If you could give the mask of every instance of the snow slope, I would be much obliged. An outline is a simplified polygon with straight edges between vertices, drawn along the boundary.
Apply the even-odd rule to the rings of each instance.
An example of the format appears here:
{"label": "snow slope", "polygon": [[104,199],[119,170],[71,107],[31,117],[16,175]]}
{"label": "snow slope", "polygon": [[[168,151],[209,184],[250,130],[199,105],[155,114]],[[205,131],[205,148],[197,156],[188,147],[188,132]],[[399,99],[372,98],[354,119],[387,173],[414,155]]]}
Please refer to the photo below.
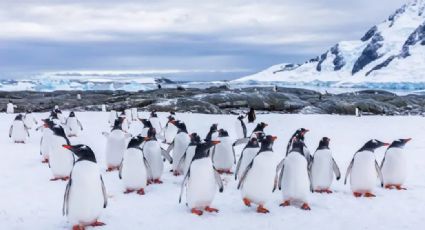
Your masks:
{"label": "snow slope", "polygon": [[339,42],[324,53],[300,65],[287,63],[276,65],[256,74],[238,79],[236,82],[245,81],[270,81],[291,83],[296,82],[302,82],[308,85],[330,85],[340,87],[365,87],[369,84],[381,86],[377,88],[398,89],[424,89],[425,77],[425,9],[425,0],[412,0],[400,8],[385,21],[371,28],[360,40]]}
{"label": "snow slope", "polygon": [[[104,211],[100,220],[108,224],[97,229],[171,229],[175,230],[192,229],[323,229],[331,230],[348,229],[371,229],[375,230],[402,229],[422,229],[425,198],[425,157],[424,153],[425,149],[425,117],[394,117],[372,116],[364,117],[321,115],[290,115],[270,114],[258,116],[258,121],[264,121],[270,124],[266,129],[267,133],[278,135],[278,140],[274,147],[277,163],[283,156],[284,148],[290,136],[297,128],[304,127],[312,131],[306,135],[306,142],[311,151],[315,149],[321,137],[326,136],[331,138],[331,148],[344,176],[347,166],[356,150],[370,138],[377,138],[388,142],[398,138],[413,137],[412,142],[407,144],[405,152],[407,155],[410,173],[406,185],[409,189],[405,191],[389,191],[376,187],[377,198],[353,198],[348,185],[344,186],[342,181],[335,182],[333,186],[336,192],[332,195],[312,194],[310,204],[313,211],[307,212],[295,207],[282,208],[278,205],[281,201],[281,192],[275,192],[266,206],[272,213],[265,215],[256,213],[254,208],[244,207],[232,176],[223,177],[225,185],[224,193],[216,195],[213,205],[221,210],[218,214],[209,214],[199,217],[190,214],[186,206],[177,202],[182,177],[175,177],[167,170],[171,167],[167,163],[163,178],[164,184],[149,186],[144,196],[122,194],[123,188],[116,172],[109,173],[103,172],[109,198],[109,206]],[[62,201],[66,183],[49,181],[51,175],[48,167],[40,163],[39,148],[40,134],[32,130],[30,142],[26,144],[13,144],[7,137],[8,129],[15,115],[0,114],[0,150],[0,223],[3,229],[70,229],[70,226],[61,214]],[[99,162],[104,170],[104,154],[105,139],[100,132],[107,130],[108,113],[94,112],[76,113],[85,128],[81,137],[72,139],[72,143],[85,143],[92,147],[96,154]],[[236,116],[229,115],[177,114],[178,118],[186,122],[189,132],[198,132],[204,137],[212,123],[218,122],[220,127],[228,129],[231,136],[236,137],[233,127]],[[379,162],[383,157],[384,149],[380,149],[376,152]],[[34,114],[39,119],[44,118],[47,114]],[[166,114],[160,113],[160,117],[165,121]],[[148,113],[141,113],[141,117],[147,117]]]}

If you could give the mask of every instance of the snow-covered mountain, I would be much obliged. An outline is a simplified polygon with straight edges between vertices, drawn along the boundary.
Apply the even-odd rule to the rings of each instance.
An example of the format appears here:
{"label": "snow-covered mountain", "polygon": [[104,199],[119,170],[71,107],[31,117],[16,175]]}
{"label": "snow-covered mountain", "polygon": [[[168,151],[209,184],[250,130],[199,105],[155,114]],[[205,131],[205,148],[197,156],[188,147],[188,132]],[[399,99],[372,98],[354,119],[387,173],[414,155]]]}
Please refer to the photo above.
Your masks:
{"label": "snow-covered mountain", "polygon": [[244,81],[289,82],[287,83],[301,82],[312,85],[369,87],[373,86],[383,88],[406,88],[420,89],[425,87],[425,0],[413,0],[397,10],[383,22],[369,29],[360,40],[339,42],[321,55],[302,64],[290,64],[286,63],[273,66],[259,73],[236,80],[237,82]]}

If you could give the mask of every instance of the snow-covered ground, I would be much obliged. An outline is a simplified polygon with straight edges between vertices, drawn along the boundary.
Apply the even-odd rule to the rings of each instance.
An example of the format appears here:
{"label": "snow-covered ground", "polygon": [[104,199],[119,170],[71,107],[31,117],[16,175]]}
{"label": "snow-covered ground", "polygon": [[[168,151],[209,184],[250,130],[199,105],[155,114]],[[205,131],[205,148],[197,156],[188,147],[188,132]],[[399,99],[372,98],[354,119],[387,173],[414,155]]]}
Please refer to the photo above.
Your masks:
{"label": "snow-covered ground", "polygon": [[[145,196],[123,194],[123,188],[117,172],[105,173],[104,157],[105,139],[100,132],[108,130],[107,122],[108,114],[99,112],[84,112],[76,114],[85,128],[80,137],[71,139],[71,143],[84,143],[92,147],[102,168],[110,204],[104,211],[100,219],[108,225],[96,229],[290,229],[324,229],[328,230],[351,229],[371,229],[375,230],[402,229],[423,229],[422,217],[425,211],[425,140],[425,117],[391,117],[375,116],[363,117],[324,115],[282,115],[278,114],[258,115],[258,121],[264,121],[269,124],[265,132],[279,136],[274,146],[277,161],[283,157],[284,149],[290,135],[298,128],[303,127],[311,130],[306,136],[306,142],[311,151],[315,150],[321,137],[326,136],[331,138],[331,148],[344,176],[347,167],[353,155],[368,139],[375,138],[389,142],[395,139],[413,137],[405,149],[409,166],[407,185],[408,191],[389,191],[376,187],[377,198],[353,198],[348,185],[344,186],[342,180],[333,183],[334,194],[311,194],[310,201],[311,211],[304,211],[296,207],[278,207],[281,200],[281,191],[274,192],[266,206],[271,212],[265,215],[256,213],[254,208],[248,208],[243,205],[240,193],[232,176],[224,176],[225,190],[222,194],[217,193],[212,206],[221,210],[218,214],[206,214],[200,217],[192,215],[184,204],[179,204],[178,199],[182,177],[173,177],[169,171],[170,165],[166,165],[163,177],[164,184],[148,186]],[[66,182],[50,182],[51,174],[49,168],[40,162],[39,148],[40,132],[31,131],[31,138],[28,144],[15,144],[6,136],[14,115],[0,114],[0,157],[0,225],[2,229],[67,229],[71,227],[61,213],[62,203]],[[234,115],[177,114],[177,118],[186,122],[189,132],[199,132],[203,138],[211,124],[217,122],[220,127],[227,129],[234,138]],[[376,153],[379,163],[383,156],[385,149],[381,147]],[[47,117],[46,113],[34,115],[39,119]],[[141,117],[147,117],[148,113],[140,113]],[[160,113],[161,118],[165,119],[166,114]]]}

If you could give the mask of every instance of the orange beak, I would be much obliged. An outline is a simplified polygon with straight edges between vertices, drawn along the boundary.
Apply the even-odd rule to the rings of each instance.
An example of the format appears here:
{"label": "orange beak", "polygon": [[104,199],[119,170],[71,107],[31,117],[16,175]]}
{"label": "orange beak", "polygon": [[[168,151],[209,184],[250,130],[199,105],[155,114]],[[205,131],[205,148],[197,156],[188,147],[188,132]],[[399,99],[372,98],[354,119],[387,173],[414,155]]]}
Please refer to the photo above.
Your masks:
{"label": "orange beak", "polygon": [[264,124],[266,128],[268,125],[266,122],[265,124]]}
{"label": "orange beak", "polygon": [[144,137],[144,141],[149,141],[151,139],[148,137]]}
{"label": "orange beak", "polygon": [[277,136],[272,136],[272,140],[275,141],[277,138]]}
{"label": "orange beak", "polygon": [[221,143],[221,141],[214,140],[216,141],[211,141],[213,145],[215,145]]}
{"label": "orange beak", "polygon": [[389,146],[391,144],[387,143],[383,143],[383,146]]}
{"label": "orange beak", "polygon": [[63,145],[63,147],[69,150],[73,147],[70,145]]}
{"label": "orange beak", "polygon": [[412,138],[407,138],[406,141],[406,143],[412,140]]}

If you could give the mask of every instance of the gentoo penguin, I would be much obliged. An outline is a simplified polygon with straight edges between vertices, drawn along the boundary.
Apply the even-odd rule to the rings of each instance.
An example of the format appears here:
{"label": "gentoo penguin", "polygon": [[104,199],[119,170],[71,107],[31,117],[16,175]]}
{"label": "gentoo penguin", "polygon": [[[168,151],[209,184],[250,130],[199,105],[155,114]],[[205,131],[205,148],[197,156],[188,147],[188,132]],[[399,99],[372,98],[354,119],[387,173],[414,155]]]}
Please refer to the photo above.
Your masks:
{"label": "gentoo penguin", "polygon": [[151,122],[153,129],[154,127],[157,132],[158,137],[161,132],[162,134],[162,130],[163,128],[161,122],[155,110],[151,112],[150,115],[149,121]]}
{"label": "gentoo penguin", "polygon": [[122,129],[122,124],[120,120],[121,119],[117,119],[110,133],[103,132],[102,134],[106,137],[107,137],[106,150],[105,156],[106,158],[107,167],[107,171],[111,171],[116,170],[118,169],[123,157],[123,155],[126,149],[126,145],[127,141],[126,139],[131,137],[131,134],[125,133]]}
{"label": "gentoo penguin", "polygon": [[121,127],[124,132],[128,132],[130,127],[130,121],[127,117],[124,111],[123,111],[119,117],[118,118],[119,122],[120,120]]}
{"label": "gentoo penguin", "polygon": [[244,121],[244,117],[245,116],[241,115],[237,117],[237,121],[235,121],[235,129],[237,136],[238,140],[239,139],[247,138],[247,128]]}
{"label": "gentoo penguin", "polygon": [[244,148],[241,153],[237,165],[235,173],[235,180],[241,177],[246,168],[257,154],[260,149],[260,145],[259,144],[261,140],[265,137],[265,133],[256,133],[252,134],[250,139],[249,141]]}
{"label": "gentoo penguin", "polygon": [[137,108],[131,108],[131,111],[132,121],[137,121],[139,119],[138,112]]}
{"label": "gentoo penguin", "polygon": [[254,123],[255,119],[256,121],[256,116],[254,108],[251,107],[249,112],[247,114],[248,119],[248,123]]}
{"label": "gentoo penguin", "polygon": [[60,122],[60,124],[65,124],[66,118],[65,120],[65,116],[61,113],[63,112],[58,108],[55,108],[54,111],[56,113],[57,117]]}
{"label": "gentoo penguin", "polygon": [[90,147],[83,145],[64,145],[63,148],[75,154],[78,158],[73,168],[65,190],[63,206],[63,215],[67,216],[69,221],[73,226],[73,230],[84,230],[86,226],[101,226],[105,224],[98,221],[101,214],[102,209],[107,207],[107,198],[106,189],[94,154]]}
{"label": "gentoo penguin", "polygon": [[15,143],[26,143],[27,139],[30,135],[27,127],[24,122],[22,114],[18,114],[15,118],[9,130],[9,136],[14,142]]}
{"label": "gentoo penguin", "polygon": [[14,112],[14,110],[17,106],[13,104],[11,100],[10,99],[8,105],[7,103],[6,112],[8,114],[13,114]]}
{"label": "gentoo penguin", "polygon": [[376,185],[376,180],[378,175],[381,182],[381,186],[383,186],[383,179],[381,171],[379,166],[376,160],[374,152],[377,148],[390,145],[375,139],[373,139],[365,143],[363,147],[354,154],[353,158],[350,163],[347,170],[344,182],[345,185],[348,177],[351,173],[350,179],[351,189],[355,197],[359,197],[363,195],[366,197],[375,197],[373,190]]}
{"label": "gentoo penguin", "polygon": [[218,124],[212,124],[209,131],[206,136],[205,141],[217,140],[218,134]]}
{"label": "gentoo penguin", "polygon": [[280,206],[286,207],[290,205],[294,202],[302,202],[301,209],[306,210],[310,210],[308,203],[308,196],[311,191],[311,185],[310,174],[307,160],[304,156],[304,143],[300,140],[294,140],[290,153],[281,161],[277,167],[276,172],[276,177],[278,182],[278,186],[279,190],[282,190],[283,200]]}
{"label": "gentoo penguin", "polygon": [[238,184],[238,189],[241,189],[241,193],[243,200],[244,204],[249,207],[254,203],[258,205],[257,212],[262,213],[266,213],[270,212],[264,207],[264,205],[270,196],[271,197],[274,187],[275,183],[274,179],[276,166],[275,161],[275,157],[273,151],[273,144],[277,137],[268,135],[261,141],[261,146],[259,151],[257,154],[246,168],[241,177]]}
{"label": "gentoo penguin", "polygon": [[42,136],[40,142],[40,154],[42,157],[42,163],[48,163],[49,161],[49,154],[50,148],[49,146],[51,142],[51,139],[50,139],[53,135],[53,126],[55,125],[52,120],[48,119],[43,119],[43,126],[37,128],[36,131],[38,131],[41,127],[42,131]]}
{"label": "gentoo penguin", "polygon": [[139,119],[143,125],[143,130],[142,128],[141,135],[142,137],[146,137],[150,128],[154,128],[153,127],[150,121],[151,120],[146,119]]}
{"label": "gentoo penguin", "polygon": [[183,174],[183,165],[179,164],[189,145],[191,141],[191,139],[188,133],[185,123],[179,121],[175,123],[178,129],[178,132],[173,141],[167,150],[168,154],[172,148],[173,155],[172,153],[173,161],[172,168],[174,176],[178,176]]}
{"label": "gentoo penguin", "polygon": [[108,122],[111,127],[113,126],[115,121],[118,117],[117,111],[113,110],[111,110],[109,114]]}
{"label": "gentoo penguin", "polygon": [[156,138],[156,130],[152,127],[150,127],[147,133],[144,144],[142,149],[143,153],[151,168],[151,172],[148,183],[162,184],[161,177],[163,173],[164,166],[163,157],[168,160],[172,163],[172,159],[171,158],[166,151],[161,148],[161,144]]}
{"label": "gentoo penguin", "polygon": [[140,195],[144,195],[145,193],[144,189],[146,188],[151,171],[149,164],[146,159],[143,153],[141,145],[144,142],[145,138],[139,135],[131,139],[125,152],[121,163],[119,169],[119,178],[122,179],[125,189],[125,194],[130,193],[136,191]]}
{"label": "gentoo penguin", "polygon": [[[186,174],[189,168],[193,158],[195,154],[196,147],[200,142],[201,144],[201,140],[200,136],[196,133],[192,133],[191,135],[190,133],[190,141],[189,145],[186,150],[186,151],[181,159],[179,164],[183,164],[184,162],[184,174]],[[179,165],[178,167],[180,167]]]}
{"label": "gentoo penguin", "polygon": [[220,142],[219,144],[215,145],[213,149],[212,150],[212,156],[213,164],[216,170],[221,174],[223,173],[228,174],[232,174],[232,168],[233,166],[236,162],[236,158],[234,149],[232,147],[232,140],[227,131],[221,128],[218,132],[218,136],[217,140],[221,141]]}
{"label": "gentoo penguin", "polygon": [[59,180],[68,180],[72,169],[74,164],[74,154],[69,150],[63,147],[63,145],[70,145],[70,142],[65,133],[64,129],[59,125],[56,125],[52,127],[53,134],[50,138],[49,149],[49,165],[53,175],[52,181]]}
{"label": "gentoo penguin", "polygon": [[259,122],[255,127],[250,133],[250,137],[240,139],[236,140],[233,144],[233,147],[243,144],[247,144],[249,141],[251,136],[260,133],[262,134],[260,135],[264,135],[264,129],[269,125],[263,122]]}
{"label": "gentoo penguin", "polygon": [[71,111],[68,118],[67,118],[65,123],[66,131],[68,137],[73,137],[78,136],[78,135],[83,129],[83,127],[80,121],[78,120],[73,111]]}
{"label": "gentoo penguin", "polygon": [[125,109],[124,112],[126,118],[129,124],[132,122],[133,118],[132,114],[132,110],[130,109]]}
{"label": "gentoo penguin", "polygon": [[304,140],[305,138],[305,134],[310,131],[309,130],[304,128],[301,128],[297,130],[296,131],[292,136],[288,142],[288,144],[286,150],[286,155],[288,155],[291,150],[291,146],[292,147],[294,142],[299,140],[300,141],[304,144],[304,148],[303,153],[305,156],[309,165],[310,165],[312,158],[310,152],[305,144]]}
{"label": "gentoo penguin", "polygon": [[311,174],[312,184],[314,192],[322,193],[326,192],[327,193],[333,193],[330,189],[335,173],[336,180],[340,180],[341,174],[339,168],[332,155],[329,145],[330,139],[327,137],[323,137],[319,143],[319,145],[313,157],[311,165]]}
{"label": "gentoo penguin", "polygon": [[59,118],[57,113],[55,111],[51,111],[49,118],[54,124],[58,125],[62,125],[62,124]]}
{"label": "gentoo penguin", "polygon": [[24,116],[24,122],[28,129],[31,129],[35,126],[33,125],[38,125],[38,122],[33,115],[32,111],[31,110],[27,110],[27,111]]}
{"label": "gentoo penguin", "polygon": [[173,116],[169,116],[168,119],[168,121],[164,129],[164,133],[165,143],[169,144],[173,143],[173,141],[176,135],[177,135],[178,129],[176,126],[176,121],[174,117]]}
{"label": "gentoo penguin", "polygon": [[208,212],[218,212],[218,209],[212,208],[210,206],[214,198],[218,184],[219,192],[223,192],[223,185],[220,176],[214,168],[210,157],[208,151],[210,148],[219,143],[219,141],[209,141],[197,144],[195,151],[195,154],[192,160],[189,168],[183,180],[180,193],[179,204],[181,199],[184,188],[186,187],[186,198],[188,207],[191,209],[191,213],[201,216],[204,210]]}
{"label": "gentoo penguin", "polygon": [[406,188],[402,187],[405,181],[407,173],[407,166],[404,152],[403,151],[404,145],[412,139],[410,138],[406,139],[400,139],[393,141],[391,145],[387,149],[384,157],[381,163],[380,167],[382,171],[384,184],[385,188],[390,189],[395,188],[399,190],[406,190]]}

